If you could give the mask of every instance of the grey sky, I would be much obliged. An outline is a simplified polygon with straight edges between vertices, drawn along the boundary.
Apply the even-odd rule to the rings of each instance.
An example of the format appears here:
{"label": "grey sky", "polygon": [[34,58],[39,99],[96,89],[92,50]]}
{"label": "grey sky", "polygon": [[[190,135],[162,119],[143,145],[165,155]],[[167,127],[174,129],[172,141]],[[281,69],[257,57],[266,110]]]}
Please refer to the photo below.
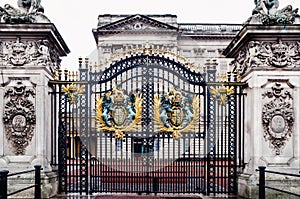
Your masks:
{"label": "grey sky", "polygon": [[[71,53],[62,59],[62,68],[77,68],[79,56],[84,57],[88,56],[92,51],[96,49],[96,44],[91,30],[97,26],[97,18],[99,14],[172,14],[177,15],[177,19],[179,23],[231,23],[240,24],[244,22],[249,18],[254,7],[254,0],[180,0],[89,0],[85,1],[57,0],[42,0],[42,4],[45,10],[46,16],[54,23],[70,49]],[[300,0],[280,0],[280,8],[290,4],[295,8],[300,8]],[[17,0],[1,0],[0,6],[2,7],[7,2],[15,7]]]}

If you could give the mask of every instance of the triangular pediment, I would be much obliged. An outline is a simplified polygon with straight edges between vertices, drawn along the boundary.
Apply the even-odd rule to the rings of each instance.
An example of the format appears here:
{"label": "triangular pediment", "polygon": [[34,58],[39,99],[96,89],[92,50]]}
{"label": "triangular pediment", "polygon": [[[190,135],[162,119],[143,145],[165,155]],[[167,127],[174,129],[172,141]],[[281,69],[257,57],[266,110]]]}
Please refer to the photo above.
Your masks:
{"label": "triangular pediment", "polygon": [[176,30],[177,28],[168,24],[164,23],[161,22],[151,18],[144,15],[132,15],[119,20],[105,25],[97,28],[99,29],[97,30],[115,30],[113,31],[127,30],[131,31],[146,30]]}

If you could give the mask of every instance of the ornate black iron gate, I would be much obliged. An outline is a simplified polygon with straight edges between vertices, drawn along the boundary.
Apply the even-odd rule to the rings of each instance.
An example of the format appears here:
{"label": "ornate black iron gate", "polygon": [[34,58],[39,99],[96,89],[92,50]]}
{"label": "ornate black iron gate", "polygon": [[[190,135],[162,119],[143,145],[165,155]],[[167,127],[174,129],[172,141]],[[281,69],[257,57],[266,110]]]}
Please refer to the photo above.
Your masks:
{"label": "ornate black iron gate", "polygon": [[242,83],[237,83],[236,75],[227,74],[227,82],[216,82],[216,62],[209,64],[202,74],[193,71],[179,61],[172,60],[157,52],[146,48],[139,49],[138,53],[120,60],[104,70],[97,70],[88,65],[88,60],[80,60],[79,75],[65,71],[59,71],[55,80],[50,82],[53,87],[52,99],[53,103],[53,130],[53,143],[58,142],[58,146],[53,146],[53,164],[58,156],[58,165],[60,188],[60,192],[76,192],[81,193],[110,192],[161,193],[224,193],[235,194],[237,190],[237,169],[243,162],[243,129],[242,125],[243,115],[243,106]]}

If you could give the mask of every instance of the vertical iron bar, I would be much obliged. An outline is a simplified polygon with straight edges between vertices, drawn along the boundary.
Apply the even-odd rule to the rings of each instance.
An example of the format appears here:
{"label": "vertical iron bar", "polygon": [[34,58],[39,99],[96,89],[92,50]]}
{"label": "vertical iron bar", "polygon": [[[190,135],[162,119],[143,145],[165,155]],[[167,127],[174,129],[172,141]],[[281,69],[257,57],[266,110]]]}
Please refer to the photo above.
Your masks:
{"label": "vertical iron bar", "polygon": [[265,171],[266,167],[264,166],[260,166],[258,167],[259,169],[259,199],[265,199]]}
{"label": "vertical iron bar", "polygon": [[[58,157],[59,182],[59,193],[65,192],[66,194],[67,190],[67,186],[66,175],[67,177],[66,170],[66,128],[64,122],[65,122],[64,118],[66,114],[66,106],[65,108],[66,99],[62,97],[62,85],[60,84],[59,83],[58,90],[59,112],[58,117],[59,115],[58,134],[59,145],[58,148]],[[59,80],[61,80],[61,75],[59,75]]]}
{"label": "vertical iron bar", "polygon": [[[207,133],[207,150],[208,148],[207,155],[207,189],[206,193],[209,195],[211,193],[215,193],[216,189],[216,153],[215,149],[216,145],[216,101],[213,96],[210,95],[211,86],[206,87],[208,91],[207,96],[208,102],[207,119],[208,117]],[[207,82],[215,82],[216,80],[216,65],[213,64],[215,63],[208,63],[207,66]]]}
{"label": "vertical iron bar", "polygon": [[8,170],[3,170],[1,171],[0,172],[0,199],[7,199],[7,176],[9,172]]}
{"label": "vertical iron bar", "polygon": [[[80,194],[84,193],[88,195],[88,160],[89,156],[88,151],[87,141],[89,134],[89,110],[88,108],[89,104],[88,98],[89,100],[89,83],[84,85],[84,93],[81,97],[79,109],[80,111],[80,135],[81,141],[79,145],[80,145],[80,164],[78,165],[80,169],[79,180],[80,178]],[[82,66],[83,60],[81,57],[79,60],[79,64],[80,80],[90,82],[89,71],[89,63],[88,58],[85,58],[84,63],[84,67]],[[77,160],[76,163],[77,165]]]}
{"label": "vertical iron bar", "polygon": [[229,108],[228,112],[229,122],[228,141],[229,163],[228,168],[229,188],[228,192],[231,193],[236,194],[237,192],[237,95],[236,86],[234,86],[234,92],[233,96],[228,96],[229,100]]}
{"label": "vertical iron bar", "polygon": [[35,170],[35,199],[41,199],[41,165],[36,165],[34,166]]}

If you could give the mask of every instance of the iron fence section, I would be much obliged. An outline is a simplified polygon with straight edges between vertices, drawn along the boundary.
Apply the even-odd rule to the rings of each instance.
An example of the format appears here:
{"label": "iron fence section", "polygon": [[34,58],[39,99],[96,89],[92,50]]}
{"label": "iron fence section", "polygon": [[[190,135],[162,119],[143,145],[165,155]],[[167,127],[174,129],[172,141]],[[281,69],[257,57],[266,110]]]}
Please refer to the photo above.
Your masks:
{"label": "iron fence section", "polygon": [[258,183],[259,189],[259,199],[265,199],[266,197],[266,193],[265,189],[270,189],[279,192],[284,193],[290,196],[295,196],[300,197],[300,194],[295,193],[281,189],[269,186],[266,185],[265,174],[268,173],[276,174],[284,176],[287,176],[300,177],[300,175],[296,174],[285,173],[283,172],[279,172],[267,170],[265,166],[260,166],[258,170],[256,171],[259,171],[259,185]]}
{"label": "iron fence section", "polygon": [[[27,190],[34,188],[34,198],[37,199],[41,199],[41,174],[40,172],[42,169],[40,165],[34,165],[35,169],[26,171],[18,172],[10,174],[8,170],[4,170],[0,171],[0,199],[7,199],[8,197]],[[35,179],[34,177],[35,182],[34,184],[15,191],[10,193],[6,193],[8,192],[8,177],[25,174],[29,173],[31,172],[35,172]]]}
{"label": "iron fence section", "polygon": [[[237,83],[236,75],[229,77],[232,81],[216,82],[215,64],[210,65],[202,74],[191,70],[181,63],[159,55],[150,55],[141,54],[130,56],[117,62],[104,70],[97,71],[91,69],[87,60],[80,59],[79,72],[79,79],[72,79],[63,71],[59,71],[58,76],[55,80],[50,82],[53,89],[52,95],[53,125],[53,139],[58,139],[58,146],[53,145],[53,164],[57,163],[60,183],[59,190],[66,193],[74,192],[84,194],[99,192],[169,193],[195,193],[214,194],[219,193],[236,194],[238,169],[243,167],[243,144],[244,136],[243,132],[244,104],[243,83]],[[132,129],[122,132],[126,126],[119,125],[118,128],[110,128],[109,123],[105,124],[107,130],[100,129],[97,117],[97,101],[114,92],[129,96],[136,95],[142,99],[141,120],[136,129]],[[157,113],[157,96],[170,95],[181,93],[182,98],[189,96],[196,96],[200,101],[193,106],[200,111],[190,111],[194,114],[189,119],[199,118],[197,123],[189,131],[178,134],[179,130],[172,124],[168,129],[172,131],[162,132],[154,118]],[[117,111],[113,115],[119,117],[118,122],[125,120],[122,112],[128,111],[127,107],[116,106]],[[180,116],[183,106],[175,110],[178,114],[179,121],[188,123],[187,115]],[[121,139],[116,138],[116,133],[121,133]],[[75,97],[77,99],[72,102],[71,96]],[[174,139],[177,134],[179,139]]]}

